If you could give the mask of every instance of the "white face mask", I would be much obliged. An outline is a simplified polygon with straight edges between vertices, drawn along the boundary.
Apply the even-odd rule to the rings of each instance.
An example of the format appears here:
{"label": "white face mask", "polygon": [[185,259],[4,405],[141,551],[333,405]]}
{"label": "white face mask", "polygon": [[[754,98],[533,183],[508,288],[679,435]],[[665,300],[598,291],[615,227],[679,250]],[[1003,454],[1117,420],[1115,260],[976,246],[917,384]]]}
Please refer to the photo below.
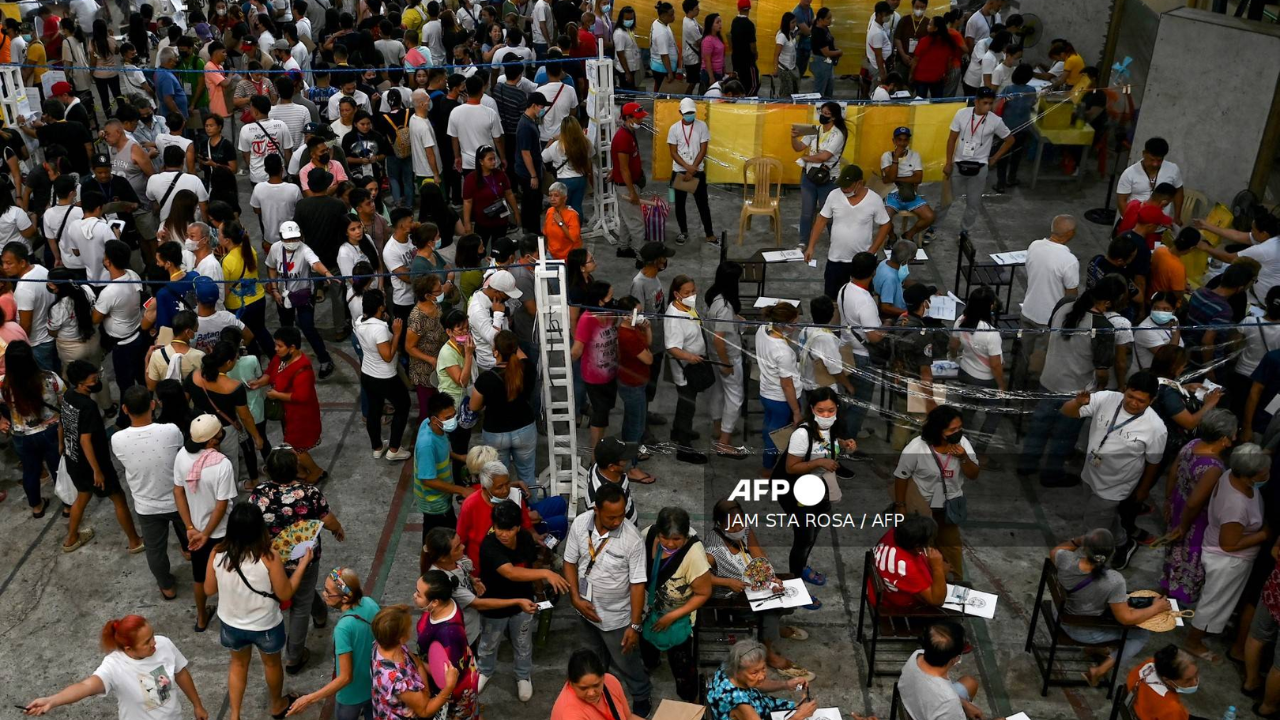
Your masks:
{"label": "white face mask", "polygon": [[287,251],[292,252],[296,251],[302,243],[298,241],[284,241],[284,246]]}
{"label": "white face mask", "polygon": [[815,416],[815,423],[821,430],[829,430],[834,424],[837,418],[835,415],[827,417],[819,416]]}
{"label": "white face mask", "polygon": [[920,18],[924,16],[925,10],[923,9],[913,9],[913,14],[916,18]]}
{"label": "white face mask", "polygon": [[189,251],[194,253],[198,251],[200,244],[196,241],[192,240],[188,238],[184,240],[184,247]]}

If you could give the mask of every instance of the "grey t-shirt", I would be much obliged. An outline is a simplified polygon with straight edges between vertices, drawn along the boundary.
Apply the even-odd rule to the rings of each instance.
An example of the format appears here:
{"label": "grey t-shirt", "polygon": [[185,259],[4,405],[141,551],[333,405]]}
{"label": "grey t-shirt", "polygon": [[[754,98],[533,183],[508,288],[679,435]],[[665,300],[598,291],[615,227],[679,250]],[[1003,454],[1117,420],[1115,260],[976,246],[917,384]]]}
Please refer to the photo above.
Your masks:
{"label": "grey t-shirt", "polygon": [[[638,272],[632,281],[630,295],[643,302],[641,312],[661,315],[666,309],[666,298],[662,283],[657,277],[649,278],[642,272]],[[651,345],[651,351],[660,352],[665,348],[663,340],[663,323],[651,321],[653,333]]]}
{"label": "grey t-shirt", "polygon": [[964,709],[954,687],[949,679],[930,675],[919,668],[918,659],[922,654],[923,650],[916,650],[904,664],[898,683],[899,690],[904,708],[913,720],[965,720]]}
{"label": "grey t-shirt", "polygon": [[535,318],[524,310],[524,304],[526,300],[533,300],[535,296],[535,287],[534,268],[527,266],[509,268],[515,280],[516,286],[522,293],[521,299],[508,301],[508,306],[512,319],[512,330],[520,342],[536,345],[538,341],[535,332]]}
{"label": "grey t-shirt", "polygon": [[[1082,332],[1068,334],[1057,332],[1050,333],[1048,347],[1040,382],[1049,391],[1062,394],[1074,394],[1084,390],[1094,390],[1095,378],[1095,369],[1109,368],[1114,364],[1115,348],[1115,333],[1099,331],[1091,338],[1088,330],[1092,328],[1110,329],[1111,325],[1103,316],[1087,312],[1076,327]],[[1068,302],[1061,305],[1052,315],[1050,325],[1054,328],[1062,328],[1072,305]]]}
{"label": "grey t-shirt", "polygon": [[1103,576],[1072,592],[1080,584],[1090,575],[1079,570],[1080,551],[1072,552],[1063,550],[1057,553],[1054,558],[1058,573],[1060,584],[1068,593],[1065,609],[1067,613],[1088,616],[1100,616],[1110,604],[1127,601],[1127,588],[1125,578],[1115,570],[1107,569]]}

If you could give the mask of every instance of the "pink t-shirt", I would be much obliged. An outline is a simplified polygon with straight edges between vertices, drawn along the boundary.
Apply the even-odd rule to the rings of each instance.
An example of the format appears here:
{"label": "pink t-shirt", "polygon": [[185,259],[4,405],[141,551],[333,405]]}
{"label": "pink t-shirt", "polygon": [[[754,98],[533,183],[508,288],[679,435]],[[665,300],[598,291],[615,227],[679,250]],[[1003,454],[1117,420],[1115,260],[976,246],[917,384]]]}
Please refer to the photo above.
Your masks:
{"label": "pink t-shirt", "polygon": [[719,75],[723,73],[724,67],[725,44],[717,37],[713,35],[703,37],[701,49],[702,55],[702,65],[704,69],[710,69]]}
{"label": "pink t-shirt", "polygon": [[6,320],[17,321],[18,317],[18,311],[15,298],[13,292],[7,292],[0,295],[0,311],[2,311]]}
{"label": "pink t-shirt", "polygon": [[616,325],[611,321],[603,322],[589,311],[584,311],[578,321],[574,339],[584,344],[584,349],[580,361],[581,373],[584,382],[592,384],[607,384],[617,377],[618,361],[618,337]]}
{"label": "pink t-shirt", "polygon": [[[335,160],[331,160],[326,170],[333,175],[333,182],[331,186],[336,186],[337,183],[347,180],[348,177],[341,163]],[[301,184],[301,188],[305,191],[309,189],[308,175],[310,171],[316,167],[312,162],[309,162],[299,170],[299,176]]]}
{"label": "pink t-shirt", "polygon": [[223,84],[226,79],[221,67],[210,61],[205,65],[205,80],[210,98],[209,107],[211,113],[225,118],[230,116],[226,100]]}
{"label": "pink t-shirt", "polygon": [[[6,348],[11,343],[17,340],[28,341],[28,336],[21,326],[14,320],[10,320],[0,325],[0,345]],[[0,348],[0,375],[3,375],[5,371],[4,357]]]}
{"label": "pink t-shirt", "polygon": [[1208,509],[1208,524],[1205,531],[1202,544],[1203,552],[1229,556],[1252,560],[1259,552],[1262,546],[1258,545],[1240,551],[1226,551],[1220,547],[1220,532],[1222,524],[1237,523],[1242,525],[1244,535],[1256,532],[1262,528],[1264,520],[1262,496],[1259,490],[1255,487],[1252,498],[1247,497],[1230,484],[1231,474],[1227,472],[1220,477],[1211,497]]}

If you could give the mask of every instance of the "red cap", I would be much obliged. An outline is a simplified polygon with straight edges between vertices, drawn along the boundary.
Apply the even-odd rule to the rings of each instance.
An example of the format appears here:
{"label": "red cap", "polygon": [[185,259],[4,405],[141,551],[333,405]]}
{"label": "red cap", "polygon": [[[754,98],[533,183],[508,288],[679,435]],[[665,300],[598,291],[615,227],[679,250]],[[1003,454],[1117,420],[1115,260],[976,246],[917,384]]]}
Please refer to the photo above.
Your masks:
{"label": "red cap", "polygon": [[1153,205],[1145,205],[1140,208],[1138,216],[1138,222],[1142,224],[1165,225],[1170,221],[1160,208]]}
{"label": "red cap", "polygon": [[53,84],[51,88],[51,95],[56,96],[67,94],[72,94],[73,89],[70,83],[65,81],[60,81]]}
{"label": "red cap", "polygon": [[737,0],[737,6],[738,10],[748,9],[751,8],[751,0]]}
{"label": "red cap", "polygon": [[633,117],[637,119],[642,119],[648,116],[648,114],[639,103],[633,102],[625,104],[621,110],[621,116],[624,118]]}

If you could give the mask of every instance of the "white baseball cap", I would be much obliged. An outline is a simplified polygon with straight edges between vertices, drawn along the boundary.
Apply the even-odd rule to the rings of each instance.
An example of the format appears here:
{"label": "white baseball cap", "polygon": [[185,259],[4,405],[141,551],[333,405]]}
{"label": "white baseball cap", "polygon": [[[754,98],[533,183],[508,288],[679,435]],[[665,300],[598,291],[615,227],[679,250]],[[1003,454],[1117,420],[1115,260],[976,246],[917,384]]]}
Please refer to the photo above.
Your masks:
{"label": "white baseball cap", "polygon": [[280,234],[283,239],[287,240],[301,238],[302,232],[298,224],[293,221],[286,221],[281,223],[280,228]]}
{"label": "white baseball cap", "polygon": [[696,102],[691,98],[685,98],[680,101],[679,109],[682,114],[696,112],[697,108]]}
{"label": "white baseball cap", "polygon": [[218,418],[210,414],[203,414],[192,420],[190,427],[190,435],[193,442],[198,443],[205,443],[217,435],[222,428],[222,425]]}
{"label": "white baseball cap", "polygon": [[503,293],[511,299],[519,299],[522,295],[522,291],[518,289],[513,275],[508,270],[497,270],[489,278],[487,282],[487,287]]}

